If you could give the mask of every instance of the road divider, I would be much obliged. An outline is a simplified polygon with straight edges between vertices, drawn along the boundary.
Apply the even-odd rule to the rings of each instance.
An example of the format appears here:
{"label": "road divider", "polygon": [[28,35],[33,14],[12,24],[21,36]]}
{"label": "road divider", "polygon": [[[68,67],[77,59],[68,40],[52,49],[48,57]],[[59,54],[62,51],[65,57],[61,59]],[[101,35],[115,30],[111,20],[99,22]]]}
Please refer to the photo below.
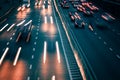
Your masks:
{"label": "road divider", "polygon": [[19,47],[15,58],[13,64],[13,66],[16,66],[20,53],[22,48],[20,47]]}
{"label": "road divider", "polygon": [[0,66],[2,64],[3,60],[8,52],[9,48],[7,47],[4,52],[0,60]]}

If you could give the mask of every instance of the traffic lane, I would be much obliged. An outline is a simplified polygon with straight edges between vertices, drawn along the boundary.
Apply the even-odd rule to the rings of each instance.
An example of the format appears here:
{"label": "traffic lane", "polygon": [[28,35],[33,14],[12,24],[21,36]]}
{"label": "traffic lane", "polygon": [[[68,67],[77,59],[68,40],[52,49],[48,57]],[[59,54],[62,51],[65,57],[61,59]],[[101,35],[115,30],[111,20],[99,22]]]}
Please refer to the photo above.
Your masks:
{"label": "traffic lane", "polygon": [[[78,37],[77,39],[79,39],[81,37],[78,35],[79,32],[76,32],[75,30],[74,32],[76,32],[77,34],[76,34]],[[105,49],[99,50],[96,52],[99,53],[100,51],[103,51],[102,53],[105,52],[103,51]],[[84,42],[84,44],[90,41],[89,41]],[[75,28],[74,29],[72,28],[73,31]],[[84,38],[81,38],[83,40]],[[99,61],[101,58],[100,59],[98,58],[99,60],[98,61]],[[98,41],[96,40],[95,42]],[[81,34],[83,34],[82,32]],[[85,35],[85,37],[87,36]],[[81,40],[79,40],[81,42]],[[101,44],[99,44],[100,46]],[[83,49],[85,49],[84,47]],[[108,51],[109,53],[110,51]],[[70,26],[73,27],[73,26]],[[80,28],[79,31],[80,31]],[[100,42],[97,42],[100,43]],[[114,56],[111,56],[114,57]],[[111,59],[111,58],[108,58]],[[67,13],[66,13],[67,14]],[[67,19],[68,19],[68,18]],[[69,22],[69,21],[68,21]],[[85,33],[84,34],[85,34]],[[85,39],[86,40],[86,39]],[[83,43],[82,43],[83,44]],[[102,45],[103,46],[103,45]],[[92,46],[91,47],[92,47]],[[96,47],[96,46],[95,47]],[[87,48],[87,47],[86,47]],[[91,50],[92,50],[92,49]],[[86,50],[85,50],[86,51]],[[88,50],[89,51],[89,50]],[[106,59],[106,58],[105,58]],[[116,58],[115,58],[116,59]],[[103,63],[102,63],[103,64]],[[115,66],[114,67],[115,67]],[[106,71],[107,72],[107,71]]]}

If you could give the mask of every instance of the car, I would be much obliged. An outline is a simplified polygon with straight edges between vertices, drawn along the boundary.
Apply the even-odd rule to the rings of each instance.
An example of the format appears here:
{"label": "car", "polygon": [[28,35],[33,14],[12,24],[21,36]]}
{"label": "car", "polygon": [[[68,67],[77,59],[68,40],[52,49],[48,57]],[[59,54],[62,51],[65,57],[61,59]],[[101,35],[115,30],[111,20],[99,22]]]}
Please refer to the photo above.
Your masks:
{"label": "car", "polygon": [[41,2],[42,1],[37,1],[36,3],[35,1],[35,6],[40,6]]}
{"label": "car", "polygon": [[85,10],[82,12],[87,16],[91,16],[95,13],[93,11]]}
{"label": "car", "polygon": [[16,36],[17,34],[16,42],[20,41],[18,40],[23,40],[24,42],[24,39],[27,43],[28,42],[31,35],[32,26],[32,22],[30,21],[24,25],[18,26]]}
{"label": "car", "polygon": [[81,18],[79,14],[77,12],[73,12],[71,11],[70,10],[69,15],[72,21],[75,21],[75,19],[80,19]]}
{"label": "car", "polygon": [[101,16],[103,19],[109,22],[114,21],[116,19],[114,17],[107,13],[103,13]]}
{"label": "car", "polygon": [[82,22],[84,21],[80,19],[76,19],[74,23],[75,27],[78,28],[84,28],[85,26],[85,22]]}
{"label": "car", "polygon": [[80,6],[77,6],[77,10],[81,12],[85,11],[85,9],[82,5],[78,5]]}

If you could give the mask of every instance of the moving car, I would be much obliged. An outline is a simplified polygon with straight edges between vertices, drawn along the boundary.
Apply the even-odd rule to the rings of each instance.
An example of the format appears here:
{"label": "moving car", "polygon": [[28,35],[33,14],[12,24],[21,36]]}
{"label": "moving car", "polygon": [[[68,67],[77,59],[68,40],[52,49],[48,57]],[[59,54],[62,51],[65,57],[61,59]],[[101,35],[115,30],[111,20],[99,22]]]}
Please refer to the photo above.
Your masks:
{"label": "moving car", "polygon": [[75,27],[78,28],[84,28],[85,26],[85,22],[84,22],[80,19],[76,19],[74,25],[75,23]]}

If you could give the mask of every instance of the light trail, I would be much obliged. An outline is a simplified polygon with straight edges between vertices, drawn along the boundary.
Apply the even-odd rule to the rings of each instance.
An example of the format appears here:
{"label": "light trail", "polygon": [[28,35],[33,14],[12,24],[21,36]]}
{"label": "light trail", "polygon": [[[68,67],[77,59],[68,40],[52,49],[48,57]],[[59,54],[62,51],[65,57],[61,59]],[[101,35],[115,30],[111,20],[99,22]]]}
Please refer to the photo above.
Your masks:
{"label": "light trail", "polygon": [[7,32],[11,30],[15,25],[16,24],[12,24],[7,30]]}
{"label": "light trail", "polygon": [[47,48],[47,42],[45,40],[44,45],[44,50],[43,61],[44,65],[46,61],[46,57],[47,53],[46,54]]}
{"label": "light trail", "polygon": [[29,25],[32,21],[31,19],[30,21],[25,24],[24,26],[25,26]]}
{"label": "light trail", "polygon": [[51,79],[51,80],[55,80],[55,75],[53,75]]}
{"label": "light trail", "polygon": [[56,40],[56,45],[57,53],[58,61],[60,64],[60,54],[58,42]]}
{"label": "light trail", "polygon": [[22,48],[20,47],[19,47],[15,58],[13,64],[14,67],[17,63],[20,53]]}
{"label": "light trail", "polygon": [[2,32],[8,25],[7,23],[1,30],[0,28],[0,32]]}
{"label": "light trail", "polygon": [[18,26],[22,25],[25,21],[24,19],[23,21],[22,21],[18,24],[16,25]]}
{"label": "light trail", "polygon": [[50,18],[51,24],[53,24],[53,17],[51,15]]}
{"label": "light trail", "polygon": [[3,60],[5,57],[9,49],[8,47],[7,47],[4,52],[0,60],[0,66],[2,64]]}
{"label": "light trail", "polygon": [[45,23],[47,23],[47,16],[45,16],[44,19],[45,19]]}

